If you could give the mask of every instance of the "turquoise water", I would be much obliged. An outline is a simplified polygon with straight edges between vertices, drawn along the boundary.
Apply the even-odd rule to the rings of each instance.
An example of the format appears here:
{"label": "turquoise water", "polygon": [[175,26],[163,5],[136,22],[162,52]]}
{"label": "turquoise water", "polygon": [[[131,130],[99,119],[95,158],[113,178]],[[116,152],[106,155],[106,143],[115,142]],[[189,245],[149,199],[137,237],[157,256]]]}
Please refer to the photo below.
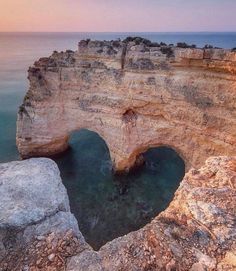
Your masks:
{"label": "turquoise water", "polygon": [[163,147],[151,149],[144,154],[145,164],[136,171],[131,174],[124,176],[115,176],[112,172],[110,156],[105,141],[95,133],[86,130],[82,130],[73,134],[70,141],[71,148],[59,158],[55,159],[61,171],[70,199],[71,209],[79,222],[80,229],[89,243],[93,248],[97,249],[106,242],[140,228],[150,221],[154,217],[166,208],[173,197],[173,195],[184,175],[184,162],[174,150]]}
{"label": "turquoise water", "polygon": [[[80,227],[87,240],[96,248],[105,242],[142,226],[149,221],[155,215],[166,207],[170,201],[183,175],[184,167],[183,163],[177,155],[170,150],[162,149],[157,152],[151,150],[146,156],[147,162],[144,167],[132,175],[124,177],[113,176],[111,172],[111,165],[106,145],[100,137],[93,133],[86,131],[82,131],[71,138],[71,149],[62,157],[56,159],[61,171],[63,181],[68,190],[72,210],[78,219]],[[0,162],[5,162],[20,159],[15,144],[16,122],[16,113],[28,87],[27,76],[27,70],[39,57],[48,56],[55,50],[59,51],[69,49],[75,50],[79,40],[89,38],[107,40],[126,37],[130,35],[141,36],[158,42],[162,41],[168,43],[186,42],[201,47],[208,43],[218,47],[231,48],[236,47],[236,33],[0,33]]]}

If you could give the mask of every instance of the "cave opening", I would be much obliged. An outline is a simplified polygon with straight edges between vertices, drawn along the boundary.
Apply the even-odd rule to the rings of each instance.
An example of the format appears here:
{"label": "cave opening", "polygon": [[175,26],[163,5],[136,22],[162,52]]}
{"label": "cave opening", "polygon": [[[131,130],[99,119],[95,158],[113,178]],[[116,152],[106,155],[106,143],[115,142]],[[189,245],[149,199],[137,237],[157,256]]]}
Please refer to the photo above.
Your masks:
{"label": "cave opening", "polygon": [[149,148],[143,155],[144,163],[136,170],[124,175],[115,175],[112,170],[112,164],[108,147],[103,139],[97,133],[84,129],[75,132],[71,135],[69,143],[70,147],[67,152],[55,159],[60,169],[63,182],[67,189],[70,201],[71,210],[77,219],[80,230],[89,244],[96,250],[109,241],[143,227],[168,206],[184,175],[184,162],[178,154],[172,149],[168,147]]}

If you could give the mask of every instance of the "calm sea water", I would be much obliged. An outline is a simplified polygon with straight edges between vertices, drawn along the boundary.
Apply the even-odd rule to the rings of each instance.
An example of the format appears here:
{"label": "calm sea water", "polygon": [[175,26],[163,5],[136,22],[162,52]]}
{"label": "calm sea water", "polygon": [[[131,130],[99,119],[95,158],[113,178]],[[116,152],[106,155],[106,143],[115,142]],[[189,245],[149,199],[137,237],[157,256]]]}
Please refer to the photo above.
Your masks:
{"label": "calm sea water", "polygon": [[[161,149],[157,152],[153,149],[146,154],[147,163],[138,173],[125,177],[116,177],[111,174],[109,154],[104,141],[97,134],[86,131],[81,131],[71,137],[71,149],[62,157],[56,159],[61,171],[63,180],[70,196],[71,208],[78,219],[80,227],[86,238],[96,249],[105,242],[142,226],[168,205],[183,175],[184,169],[183,161],[172,150]],[[20,159],[15,145],[16,121],[16,113],[28,87],[27,76],[27,70],[39,57],[48,56],[55,50],[59,51],[69,49],[76,50],[78,41],[86,38],[106,40],[122,38],[132,35],[145,37],[153,41],[170,43],[185,42],[201,47],[208,44],[224,48],[231,48],[236,47],[236,33],[0,33],[0,162],[5,162]]]}

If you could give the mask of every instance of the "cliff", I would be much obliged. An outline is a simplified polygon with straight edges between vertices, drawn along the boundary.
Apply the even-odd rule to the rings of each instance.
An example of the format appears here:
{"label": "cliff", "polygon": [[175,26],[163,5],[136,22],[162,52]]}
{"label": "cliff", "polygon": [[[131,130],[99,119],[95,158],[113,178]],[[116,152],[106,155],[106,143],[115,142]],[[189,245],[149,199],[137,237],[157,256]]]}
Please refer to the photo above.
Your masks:
{"label": "cliff", "polygon": [[107,143],[115,170],[120,171],[129,170],[135,163],[138,156],[149,148],[162,145],[174,148],[184,160],[187,168],[200,166],[211,155],[234,155],[236,150],[236,53],[229,50],[217,49],[180,48],[172,46],[161,45],[140,39],[127,39],[123,41],[80,41],[78,51],[54,52],[49,58],[42,58],[29,68],[29,75],[30,87],[19,110],[17,124],[17,145],[20,153],[23,158],[34,156],[49,156],[64,151],[68,146],[68,142],[71,132],[84,128],[97,132]]}
{"label": "cliff", "polygon": [[232,271],[236,269],[236,229],[235,225],[236,217],[236,157],[213,157],[208,159],[203,167],[197,170],[193,168],[186,174],[169,207],[143,228],[137,231],[116,239],[103,246],[99,251],[95,251],[85,242],[73,216],[70,212],[66,193],[59,176],[59,172],[55,164],[48,159],[34,159],[18,162],[0,164],[0,270],[9,271],[27,270],[32,271],[42,270],[59,271],[63,270],[70,271],[124,271],[128,270],[133,271],[175,270],[188,271],[206,270],[211,271]]}

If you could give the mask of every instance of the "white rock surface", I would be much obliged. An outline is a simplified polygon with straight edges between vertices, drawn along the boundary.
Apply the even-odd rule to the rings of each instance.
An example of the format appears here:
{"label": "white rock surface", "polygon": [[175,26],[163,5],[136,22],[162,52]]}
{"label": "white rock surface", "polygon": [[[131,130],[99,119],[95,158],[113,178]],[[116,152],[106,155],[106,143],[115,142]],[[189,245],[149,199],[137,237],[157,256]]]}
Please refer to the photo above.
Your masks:
{"label": "white rock surface", "polygon": [[21,228],[33,223],[36,223],[46,218],[55,214],[60,211],[68,212],[70,211],[69,202],[66,190],[62,183],[57,165],[52,160],[43,158],[0,164],[0,228]]}
{"label": "white rock surface", "polygon": [[[71,236],[76,238],[81,245],[86,244],[82,235],[79,230],[77,221],[74,216],[70,211],[68,195],[60,177],[60,173],[56,163],[49,159],[45,158],[33,158],[28,160],[0,164],[0,271],[5,258],[7,263],[12,262],[14,254],[20,256],[21,251],[25,251],[33,244],[34,240],[43,241],[51,232],[58,240],[63,237],[66,233],[71,232]],[[11,270],[12,266],[5,270]]]}

